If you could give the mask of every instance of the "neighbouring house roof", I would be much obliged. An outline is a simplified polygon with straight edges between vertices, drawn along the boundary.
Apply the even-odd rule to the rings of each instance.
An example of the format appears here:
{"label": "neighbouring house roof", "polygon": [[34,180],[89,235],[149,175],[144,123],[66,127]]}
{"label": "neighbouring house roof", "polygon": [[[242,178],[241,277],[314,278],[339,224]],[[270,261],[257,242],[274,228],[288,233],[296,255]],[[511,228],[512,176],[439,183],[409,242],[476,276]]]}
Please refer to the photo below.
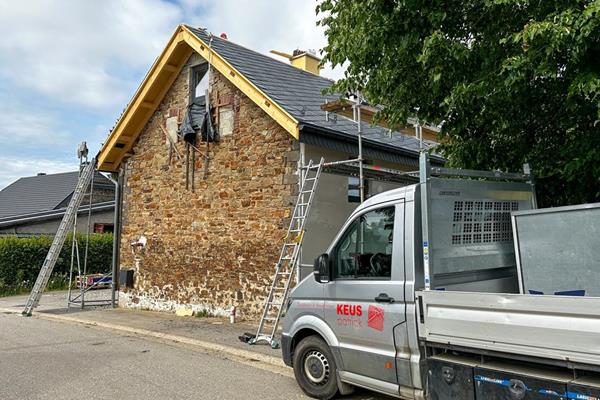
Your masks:
{"label": "neighbouring house roof", "polygon": [[[21,178],[11,184],[0,191],[0,219],[38,212],[53,210],[64,205],[64,201],[69,198],[75,189],[78,178],[78,171],[64,173],[41,175]],[[114,185],[107,178],[97,172],[94,179],[96,185],[105,185],[114,189]]]}
{"label": "neighbouring house roof", "polygon": [[[0,228],[10,227],[20,225],[51,220],[62,219],[66,211],[67,207],[60,208],[31,213],[16,215],[5,217],[0,217]],[[106,202],[97,203],[91,204],[91,209],[92,213],[114,210],[115,204],[115,200]],[[90,204],[82,204],[78,210],[78,214],[86,214],[90,209]]]}
{"label": "neighbouring house roof", "polygon": [[[109,171],[116,171],[121,162],[133,145],[135,140],[192,53],[197,52],[225,77],[295,138],[308,143],[320,145],[338,140],[347,143],[356,142],[357,122],[342,115],[332,115],[327,119],[322,106],[328,101],[336,101],[340,97],[335,95],[323,95],[323,90],[334,84],[331,80],[307,72],[263,54],[254,51],[217,36],[212,36],[204,30],[180,25],[151,69],[98,154],[98,169]],[[414,137],[399,133],[390,134],[389,129],[361,123],[365,146],[384,152],[397,154],[400,158],[392,161],[405,162],[409,159],[414,166],[418,157],[419,141]]]}

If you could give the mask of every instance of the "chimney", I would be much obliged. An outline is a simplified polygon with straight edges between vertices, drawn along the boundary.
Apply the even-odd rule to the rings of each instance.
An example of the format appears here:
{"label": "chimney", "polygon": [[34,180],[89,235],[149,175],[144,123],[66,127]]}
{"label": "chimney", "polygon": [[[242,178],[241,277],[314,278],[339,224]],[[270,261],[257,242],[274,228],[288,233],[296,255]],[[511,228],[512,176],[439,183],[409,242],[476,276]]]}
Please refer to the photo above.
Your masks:
{"label": "chimney", "polygon": [[317,56],[315,52],[310,50],[306,51],[298,49],[294,50],[292,55],[282,52],[274,50],[271,50],[271,53],[287,58],[290,62],[292,66],[298,68],[316,75],[319,75],[319,72],[322,67],[320,65],[321,59]]}
{"label": "chimney", "polygon": [[43,176],[48,175],[44,172],[39,172],[41,173],[37,173],[37,176]]}

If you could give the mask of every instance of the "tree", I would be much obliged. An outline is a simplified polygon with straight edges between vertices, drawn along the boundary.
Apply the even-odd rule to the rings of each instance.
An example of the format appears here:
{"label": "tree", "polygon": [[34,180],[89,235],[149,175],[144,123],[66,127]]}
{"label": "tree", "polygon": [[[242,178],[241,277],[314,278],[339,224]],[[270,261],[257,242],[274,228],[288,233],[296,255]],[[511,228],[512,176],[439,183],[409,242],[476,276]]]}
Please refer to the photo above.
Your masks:
{"label": "tree", "polygon": [[322,0],[316,7],[328,41],[324,50],[324,62],[348,66],[345,75],[332,89],[340,94],[360,88],[370,103],[384,105],[382,116],[392,123],[401,123],[418,112],[419,119],[442,125],[440,150],[454,167],[484,169],[520,170],[524,162],[530,163],[538,181],[538,196],[541,207],[600,201],[600,1],[550,0],[473,0],[469,1],[369,0]]}

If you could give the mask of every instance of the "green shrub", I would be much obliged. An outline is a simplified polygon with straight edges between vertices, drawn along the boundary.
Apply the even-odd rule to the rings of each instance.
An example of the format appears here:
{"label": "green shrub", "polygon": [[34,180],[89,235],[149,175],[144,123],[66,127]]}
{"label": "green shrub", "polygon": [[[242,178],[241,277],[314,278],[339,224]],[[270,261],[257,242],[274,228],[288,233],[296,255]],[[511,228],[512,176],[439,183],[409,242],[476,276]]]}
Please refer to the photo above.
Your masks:
{"label": "green shrub", "polygon": [[[35,281],[54,237],[48,236],[36,236],[27,238],[7,237],[0,237],[0,295],[21,293],[31,287]],[[89,242],[87,268],[87,273],[106,273],[111,269],[113,234],[91,234]],[[68,235],[55,266],[50,288],[59,289],[66,287],[70,268],[72,235]],[[84,259],[86,239],[84,235],[77,234],[82,269]],[[74,267],[76,271],[76,260]]]}

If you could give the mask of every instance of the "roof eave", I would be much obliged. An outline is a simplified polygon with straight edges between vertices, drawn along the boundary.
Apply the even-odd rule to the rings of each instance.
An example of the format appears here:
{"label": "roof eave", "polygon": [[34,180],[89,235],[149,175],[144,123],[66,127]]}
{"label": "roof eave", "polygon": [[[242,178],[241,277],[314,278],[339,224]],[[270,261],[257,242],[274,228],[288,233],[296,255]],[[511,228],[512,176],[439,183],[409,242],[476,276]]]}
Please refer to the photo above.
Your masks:
{"label": "roof eave", "polygon": [[[64,208],[36,212],[12,216],[7,216],[0,218],[0,228],[3,228],[11,226],[16,226],[25,224],[57,219],[61,219],[66,211],[66,207],[62,207]],[[93,213],[114,209],[115,204],[114,200],[106,202],[92,204],[91,209]],[[90,211],[89,210],[89,205],[83,205],[78,209],[78,214]]]}
{"label": "roof eave", "polygon": [[[351,143],[357,143],[357,137],[342,132],[305,122],[301,122],[299,128],[301,134],[305,130],[308,132],[326,135],[335,138],[335,139],[345,141]],[[372,148],[413,158],[417,160],[419,159],[419,151],[390,146],[372,141],[367,138],[363,138],[364,143],[368,146]],[[433,163],[441,165],[445,164],[446,160],[442,157],[431,154],[430,159]]]}

